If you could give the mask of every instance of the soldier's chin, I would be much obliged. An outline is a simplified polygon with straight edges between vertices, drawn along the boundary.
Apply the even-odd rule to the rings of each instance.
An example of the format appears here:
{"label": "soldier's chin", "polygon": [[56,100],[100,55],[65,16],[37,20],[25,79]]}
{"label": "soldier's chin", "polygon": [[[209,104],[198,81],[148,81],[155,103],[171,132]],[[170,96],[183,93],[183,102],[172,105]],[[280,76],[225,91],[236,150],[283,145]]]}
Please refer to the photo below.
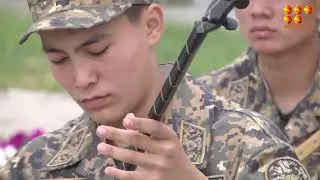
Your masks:
{"label": "soldier's chin", "polygon": [[99,124],[102,125],[112,125],[121,123],[123,118],[121,114],[119,112],[109,109],[102,109],[100,110],[92,111],[88,111],[89,115],[90,113],[91,118],[94,122]]}
{"label": "soldier's chin", "polygon": [[279,53],[284,49],[279,46],[279,43],[269,42],[265,41],[267,42],[259,42],[253,43],[251,47],[258,53],[261,54],[275,54]]}

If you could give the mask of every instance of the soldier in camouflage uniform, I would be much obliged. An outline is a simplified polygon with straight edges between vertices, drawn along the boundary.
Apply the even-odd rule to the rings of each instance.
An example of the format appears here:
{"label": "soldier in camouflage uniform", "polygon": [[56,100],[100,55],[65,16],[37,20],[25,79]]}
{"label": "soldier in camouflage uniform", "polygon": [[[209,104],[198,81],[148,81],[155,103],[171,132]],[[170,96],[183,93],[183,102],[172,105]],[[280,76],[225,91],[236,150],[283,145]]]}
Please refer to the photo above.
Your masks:
{"label": "soldier in camouflage uniform", "polygon": [[[22,180],[27,179],[80,179],[111,180],[115,178],[123,180],[136,180],[141,179],[152,180],[245,179],[249,180],[274,179],[280,180],[289,179],[297,179],[306,180],[310,179],[309,174],[297,159],[296,155],[283,134],[274,124],[257,114],[247,110],[239,109],[237,105],[209,93],[196,84],[192,76],[187,75],[181,83],[161,122],[146,118],[151,107],[172,67],[168,65],[158,66],[154,49],[163,32],[163,11],[160,5],[149,0],[107,0],[103,1],[57,0],[29,0],[28,3],[32,13],[34,24],[20,43],[23,43],[32,32],[38,32],[41,38],[44,50],[48,56],[51,71],[56,79],[85,111],[83,115],[71,121],[60,129],[33,140],[23,147],[19,151],[0,172],[2,179]],[[135,150],[142,149],[145,153]]]}
{"label": "soldier in camouflage uniform", "polygon": [[[319,134],[320,122],[320,79],[319,56],[320,51],[319,42],[317,31],[317,16],[319,12],[319,5],[312,1],[307,0],[297,1],[293,0],[283,1],[277,1],[270,3],[270,0],[251,0],[249,7],[243,10],[235,10],[240,24],[240,31],[248,42],[249,48],[238,58],[231,64],[198,79],[209,90],[213,93],[227,98],[241,105],[242,108],[253,110],[267,116],[275,122],[287,136],[289,140],[288,142],[294,146],[303,163],[314,180],[320,179],[320,138]],[[309,15],[304,15],[303,23],[296,26],[292,24],[286,26],[282,23],[283,15],[283,7],[287,4],[292,6],[299,5],[303,7],[309,3],[313,8],[313,13]],[[306,143],[309,138],[315,139],[310,144]]]}

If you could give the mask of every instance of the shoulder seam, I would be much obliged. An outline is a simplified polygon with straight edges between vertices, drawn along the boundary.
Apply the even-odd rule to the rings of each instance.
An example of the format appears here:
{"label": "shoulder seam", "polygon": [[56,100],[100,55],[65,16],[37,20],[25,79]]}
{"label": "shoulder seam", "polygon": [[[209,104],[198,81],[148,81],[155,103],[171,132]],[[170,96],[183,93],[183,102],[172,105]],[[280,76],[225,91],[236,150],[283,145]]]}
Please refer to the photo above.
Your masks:
{"label": "shoulder seam", "polygon": [[[265,128],[262,128],[260,124],[254,119],[253,115],[251,115],[245,112],[241,111],[234,110],[230,109],[232,110],[226,109],[224,109],[222,110],[227,111],[237,113],[242,114],[248,117],[257,124],[264,133],[266,135],[271,139],[272,139],[273,144],[274,143],[278,142],[273,138],[275,137],[270,136],[268,132],[267,132]],[[282,141],[281,138],[280,140]]]}

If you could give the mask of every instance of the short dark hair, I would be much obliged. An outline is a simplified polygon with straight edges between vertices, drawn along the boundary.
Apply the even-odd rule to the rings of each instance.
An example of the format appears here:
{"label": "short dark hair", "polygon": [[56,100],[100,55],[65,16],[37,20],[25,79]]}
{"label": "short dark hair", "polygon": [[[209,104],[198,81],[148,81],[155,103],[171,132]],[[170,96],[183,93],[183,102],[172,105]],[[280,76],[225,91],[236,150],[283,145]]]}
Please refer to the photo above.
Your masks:
{"label": "short dark hair", "polygon": [[128,18],[130,22],[134,23],[139,21],[141,14],[145,8],[146,8],[150,5],[141,4],[138,4],[134,5],[127,10],[124,15],[126,15]]}

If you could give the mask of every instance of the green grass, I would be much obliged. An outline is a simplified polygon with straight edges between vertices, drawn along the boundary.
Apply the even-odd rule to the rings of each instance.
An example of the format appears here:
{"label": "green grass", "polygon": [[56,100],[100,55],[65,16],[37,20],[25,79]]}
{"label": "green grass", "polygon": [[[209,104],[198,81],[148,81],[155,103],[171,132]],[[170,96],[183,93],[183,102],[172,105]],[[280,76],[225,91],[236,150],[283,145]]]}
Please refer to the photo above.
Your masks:
{"label": "green grass", "polygon": [[[41,45],[38,36],[32,36],[22,47],[18,43],[19,39],[31,23],[29,19],[7,8],[0,8],[0,20],[1,24],[0,33],[0,87],[6,86],[13,87],[31,89],[60,90],[61,89],[54,80],[49,72],[46,57],[41,51]],[[230,62],[242,52],[245,47],[245,44],[238,31],[229,31],[219,30],[209,34],[205,41],[198,52],[188,72],[198,76],[207,73],[207,72],[221,67]],[[157,49],[158,56],[161,61],[160,63],[169,62],[173,62],[178,56],[192,28],[192,24],[181,24],[174,22],[168,22],[166,32],[163,39],[158,46]]]}

